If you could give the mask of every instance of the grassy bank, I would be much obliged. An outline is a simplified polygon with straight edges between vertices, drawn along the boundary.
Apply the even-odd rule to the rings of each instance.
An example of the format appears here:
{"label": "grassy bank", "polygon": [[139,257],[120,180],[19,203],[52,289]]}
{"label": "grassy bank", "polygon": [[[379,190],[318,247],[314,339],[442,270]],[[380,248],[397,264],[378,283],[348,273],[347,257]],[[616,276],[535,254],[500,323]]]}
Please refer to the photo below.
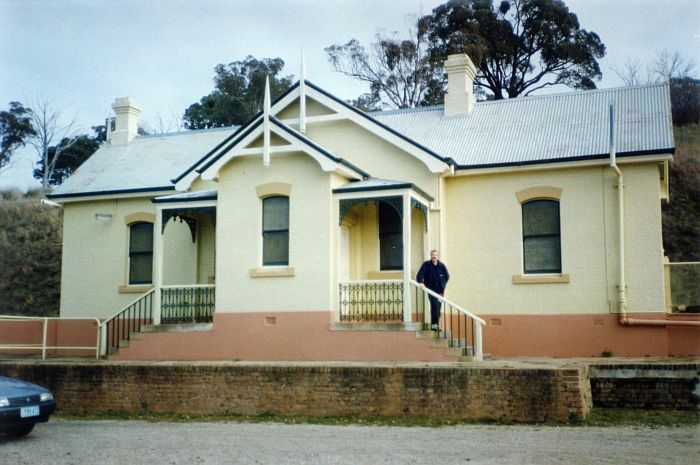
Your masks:
{"label": "grassy bank", "polygon": [[[299,416],[289,417],[266,414],[258,415],[198,415],[146,414],[130,414],[118,412],[99,414],[82,414],[60,413],[54,417],[67,420],[136,420],[158,422],[247,422],[251,423],[270,422],[289,424],[357,425],[399,426],[404,427],[434,427],[464,425],[515,425],[511,422],[488,420],[470,420],[434,419],[419,417],[383,417],[327,416],[321,417]],[[588,426],[605,427],[628,426],[664,427],[676,427],[700,425],[700,411],[656,411],[633,409],[594,409],[586,420],[572,424],[571,426]],[[562,424],[546,423],[544,425],[562,426]]]}

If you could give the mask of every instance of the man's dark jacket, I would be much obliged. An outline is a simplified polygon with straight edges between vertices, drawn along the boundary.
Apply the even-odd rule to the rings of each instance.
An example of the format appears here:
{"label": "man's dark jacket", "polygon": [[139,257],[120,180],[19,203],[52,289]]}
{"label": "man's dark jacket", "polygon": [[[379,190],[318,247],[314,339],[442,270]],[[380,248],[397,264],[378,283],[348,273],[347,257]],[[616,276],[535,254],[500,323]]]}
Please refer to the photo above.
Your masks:
{"label": "man's dark jacket", "polygon": [[424,283],[427,288],[437,293],[442,293],[445,291],[446,285],[449,279],[449,274],[445,265],[439,261],[433,266],[433,262],[429,260],[423,263],[417,274],[416,281],[419,283]]}

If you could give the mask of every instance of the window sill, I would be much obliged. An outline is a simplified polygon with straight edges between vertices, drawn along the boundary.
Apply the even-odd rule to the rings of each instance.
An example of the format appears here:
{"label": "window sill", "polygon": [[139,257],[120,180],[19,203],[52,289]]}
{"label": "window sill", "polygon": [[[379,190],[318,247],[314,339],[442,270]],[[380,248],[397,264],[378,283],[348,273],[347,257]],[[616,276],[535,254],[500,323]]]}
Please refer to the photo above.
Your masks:
{"label": "window sill", "polygon": [[145,284],[143,285],[123,285],[118,287],[118,293],[144,293],[154,288],[154,286],[150,284]]}
{"label": "window sill", "polygon": [[538,284],[561,283],[570,283],[570,274],[553,274],[531,275],[527,275],[519,274],[517,275],[513,275],[512,280],[513,284]]}
{"label": "window sill", "polygon": [[403,271],[399,270],[386,270],[384,271],[376,271],[368,272],[368,279],[371,280],[398,279],[403,278]]}
{"label": "window sill", "polygon": [[250,269],[250,275],[252,278],[269,277],[291,277],[295,276],[295,269],[292,267],[283,267],[258,267]]}

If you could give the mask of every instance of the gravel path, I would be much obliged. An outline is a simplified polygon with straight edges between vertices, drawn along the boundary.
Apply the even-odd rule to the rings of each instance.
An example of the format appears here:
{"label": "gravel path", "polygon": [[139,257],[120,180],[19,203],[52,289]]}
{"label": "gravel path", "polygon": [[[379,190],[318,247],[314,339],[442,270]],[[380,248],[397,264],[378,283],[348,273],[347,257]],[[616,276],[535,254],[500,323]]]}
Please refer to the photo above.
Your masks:
{"label": "gravel path", "polygon": [[274,423],[181,423],[130,421],[73,421],[52,419],[48,424],[39,424],[28,437],[16,440],[0,439],[0,465],[171,464],[441,464],[496,464],[500,465],[551,464],[678,464],[700,464],[700,430],[696,427],[665,428],[628,427],[472,426],[457,426],[429,428],[417,427],[290,425]]}

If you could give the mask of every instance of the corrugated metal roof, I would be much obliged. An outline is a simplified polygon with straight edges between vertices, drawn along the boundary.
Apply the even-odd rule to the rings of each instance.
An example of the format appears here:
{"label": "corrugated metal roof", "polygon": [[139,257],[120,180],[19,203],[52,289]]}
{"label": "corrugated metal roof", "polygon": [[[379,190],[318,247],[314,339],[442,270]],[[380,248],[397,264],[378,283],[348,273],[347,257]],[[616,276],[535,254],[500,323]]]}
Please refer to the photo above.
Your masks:
{"label": "corrugated metal roof", "polygon": [[218,198],[218,190],[204,190],[202,191],[187,192],[157,197],[153,199],[153,203],[172,203],[205,200],[213,200]]}
{"label": "corrugated metal roof", "polygon": [[[609,149],[609,104],[613,101],[616,111],[616,149],[620,156],[671,151],[674,146],[668,84],[585,91],[477,103],[470,114],[444,117],[443,106],[370,113],[371,118],[444,158],[454,160],[458,167],[466,168],[554,162],[607,156]],[[105,144],[72,175],[52,193],[51,197],[63,197],[174,188],[171,180],[201,161],[203,156],[236,131],[234,127],[160,135],[138,136],[131,143],[123,145]]]}
{"label": "corrugated metal roof", "polygon": [[183,132],[161,135],[136,136],[129,144],[114,145],[106,143],[82,165],[64,182],[54,190],[50,197],[72,196],[79,193],[87,195],[105,192],[140,190],[151,188],[172,187],[171,180],[199,159],[227,136],[235,131],[235,127]]}
{"label": "corrugated metal roof", "polygon": [[550,162],[601,156],[609,153],[609,103],[614,102],[616,118],[616,148],[619,155],[665,151],[674,147],[668,84],[585,91],[477,103],[470,114],[448,117],[443,116],[443,106],[371,113],[372,117],[446,158],[451,158],[461,167],[477,167]]}
{"label": "corrugated metal roof", "polygon": [[388,180],[384,179],[370,177],[361,181],[352,181],[338,188],[333,189],[333,193],[364,192],[378,191],[398,189],[412,189],[430,201],[435,199],[418,186],[413,183],[405,181]]}

